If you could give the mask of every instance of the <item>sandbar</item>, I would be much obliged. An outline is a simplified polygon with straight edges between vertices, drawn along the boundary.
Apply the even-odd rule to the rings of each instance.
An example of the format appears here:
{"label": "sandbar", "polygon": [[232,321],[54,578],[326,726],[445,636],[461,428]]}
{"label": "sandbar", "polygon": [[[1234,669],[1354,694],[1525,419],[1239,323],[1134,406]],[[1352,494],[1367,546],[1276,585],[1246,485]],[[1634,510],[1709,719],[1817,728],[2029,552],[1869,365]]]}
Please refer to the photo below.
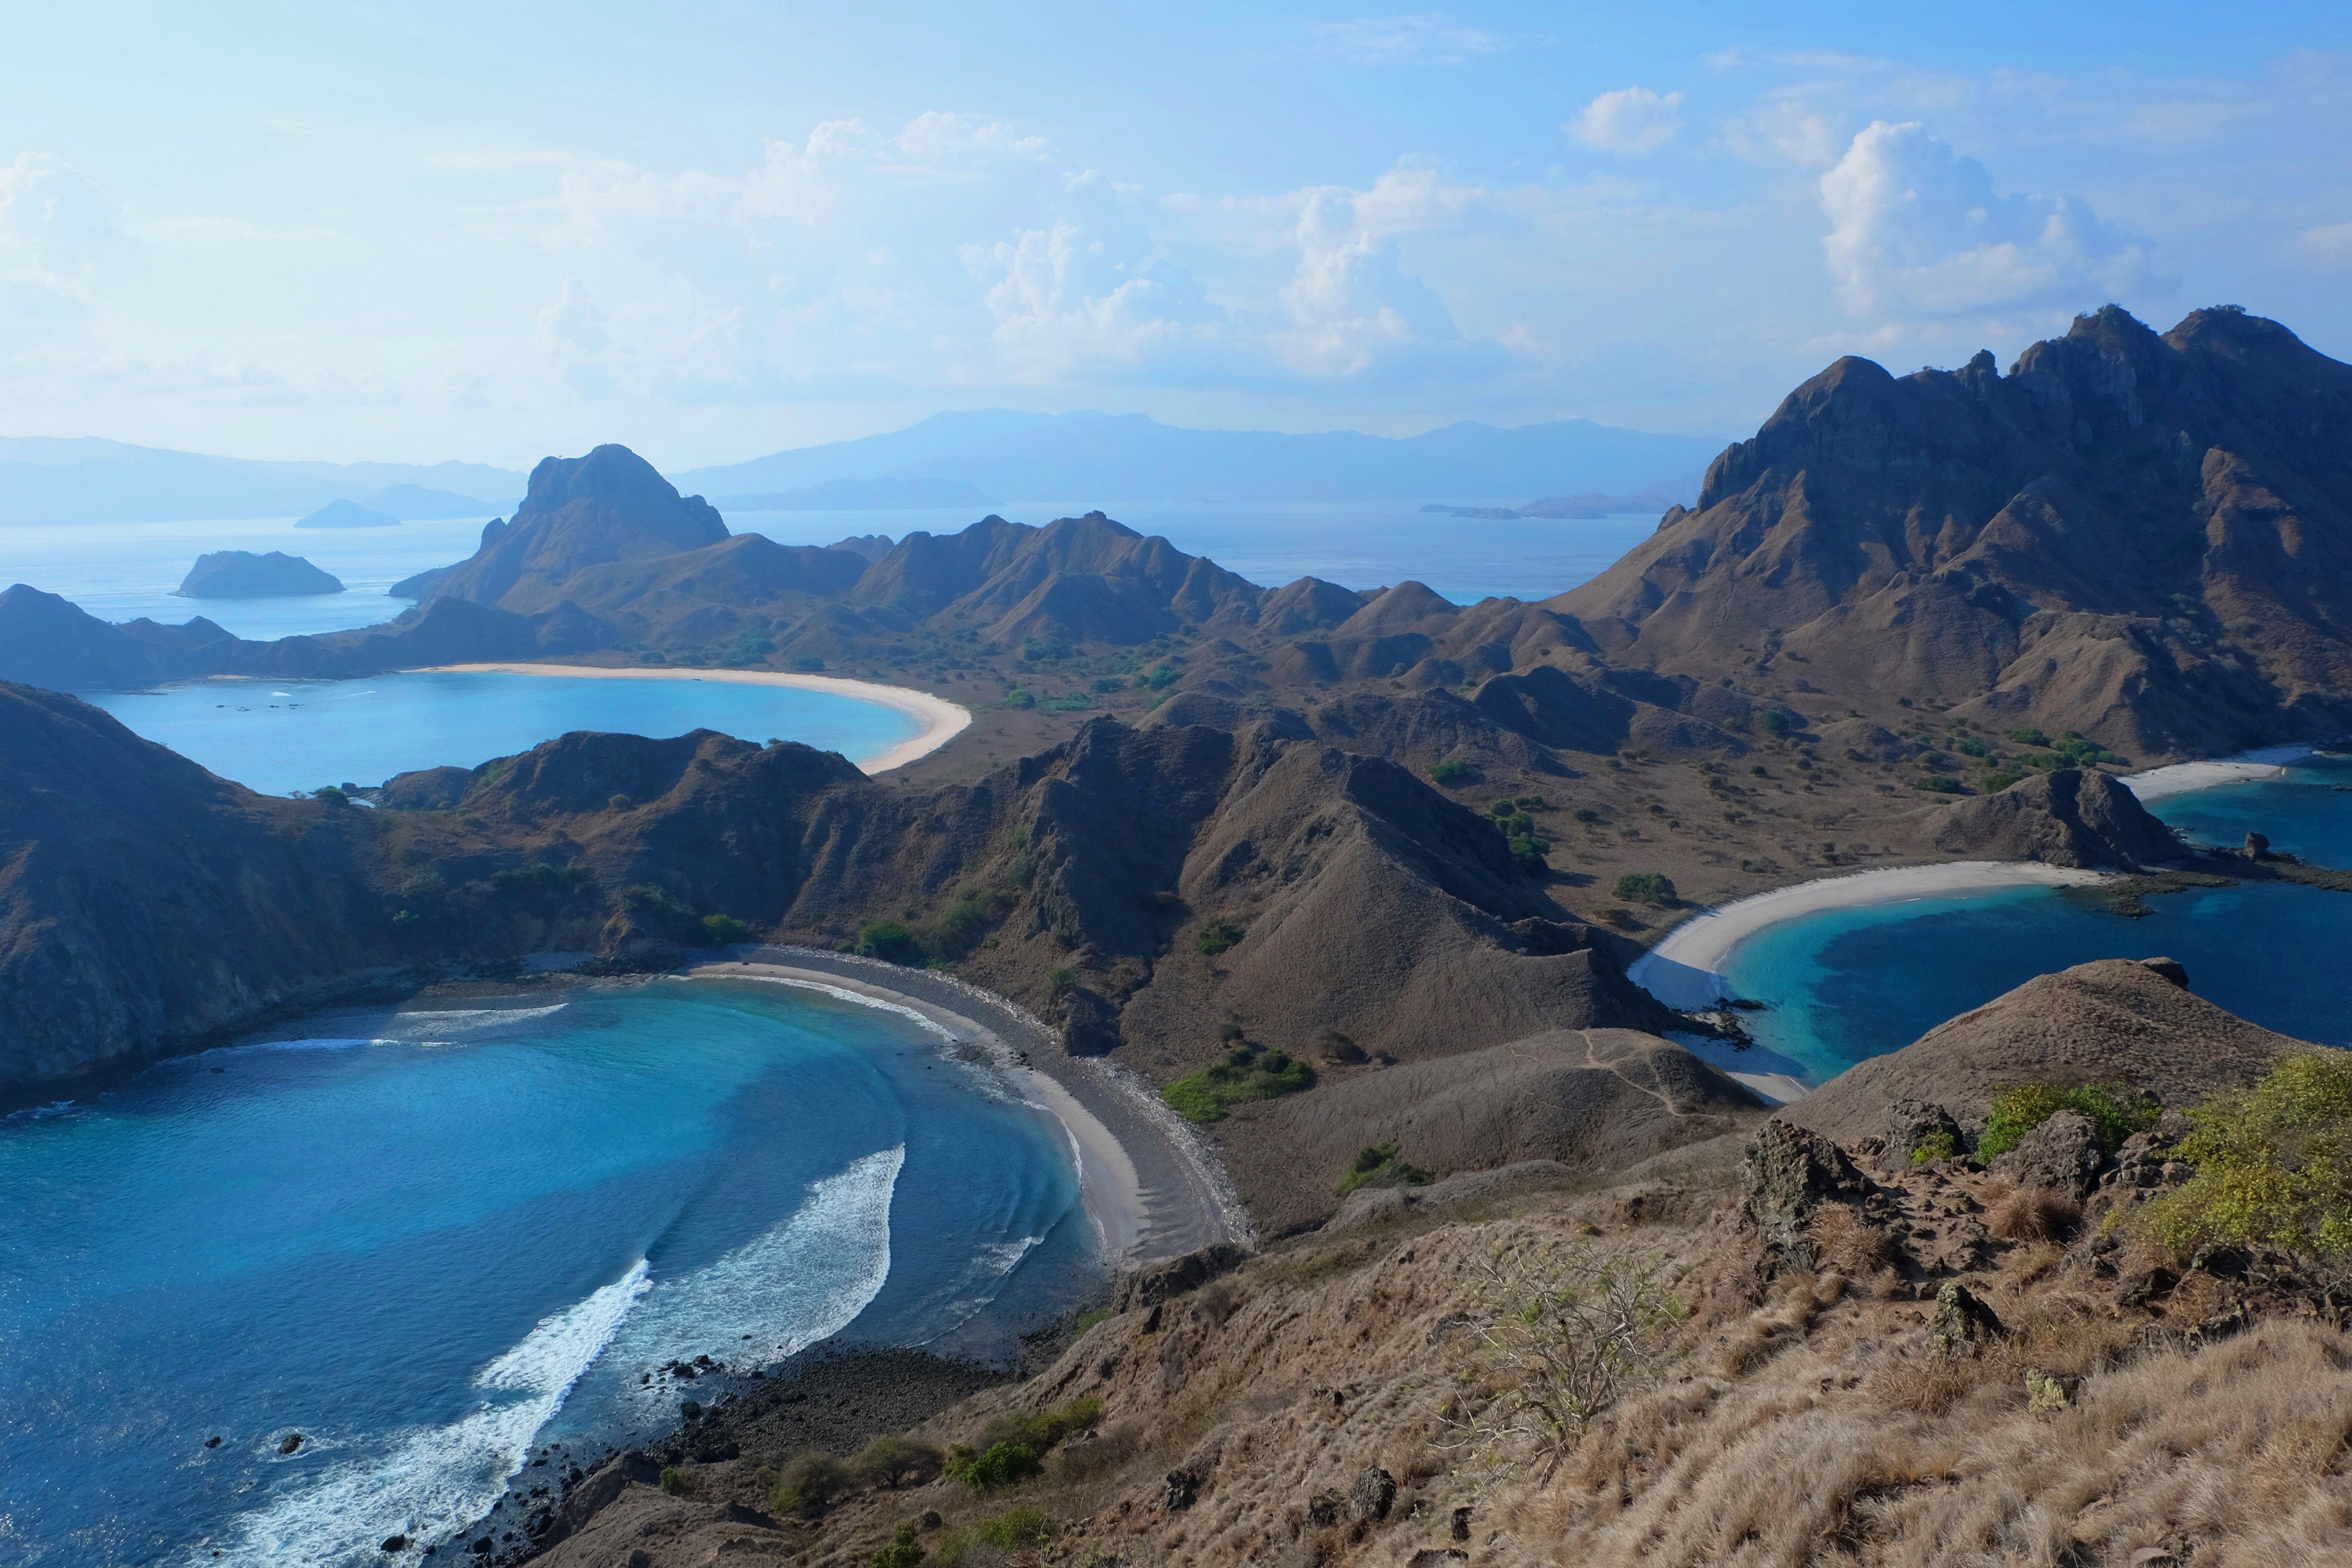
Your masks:
{"label": "sandbar", "polygon": [[1710,1008],[1732,994],[1719,969],[1737,945],[1771,925],[1822,911],[2029,885],[2090,885],[2105,880],[2103,873],[2055,867],[2042,863],[1980,861],[1880,869],[1814,880],[1763,893],[1706,910],[1675,928],[1629,968],[1629,977],[1668,1006],[1687,1009]]}
{"label": "sandbar", "polygon": [[775,671],[663,667],[587,666],[531,663],[469,663],[423,668],[411,673],[488,673],[648,680],[695,680],[784,687],[830,693],[892,708],[914,717],[921,727],[915,736],[856,764],[869,777],[898,768],[931,752],[972,723],[971,711],[932,693],[873,682]]}
{"label": "sandbar", "polygon": [[1070,1141],[1082,1198],[1104,1258],[1118,1266],[1174,1256],[1222,1239],[1250,1243],[1252,1231],[1216,1162],[1196,1140],[1162,1123],[1162,1105],[1140,1103],[1137,1087],[1107,1063],[1067,1056],[1044,1025],[1009,1001],[954,978],[818,949],[764,947],[746,950],[743,958],[700,963],[688,971],[688,977],[752,980],[803,987],[909,1015],[957,1046],[978,1048],[1012,1088],[1061,1125]]}
{"label": "sandbar", "polygon": [[2231,758],[2178,763],[2120,777],[2118,780],[2144,802],[2224,784],[2284,777],[2289,765],[2314,753],[2313,746],[2296,744],[2252,750]]}

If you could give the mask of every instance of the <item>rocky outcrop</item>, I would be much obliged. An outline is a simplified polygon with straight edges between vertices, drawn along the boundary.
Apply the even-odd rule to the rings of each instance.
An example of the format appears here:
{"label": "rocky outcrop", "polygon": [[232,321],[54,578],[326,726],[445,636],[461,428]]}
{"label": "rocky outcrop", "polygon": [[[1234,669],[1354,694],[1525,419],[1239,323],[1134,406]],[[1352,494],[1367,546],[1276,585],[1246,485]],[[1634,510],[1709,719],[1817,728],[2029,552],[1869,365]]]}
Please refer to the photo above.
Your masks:
{"label": "rocky outcrop", "polygon": [[1954,854],[2006,860],[2037,861],[2067,868],[2137,870],[2181,860],[2188,852],[2173,831],[2146,810],[2128,788],[2108,775],[2064,768],[2021,780],[1996,794],[1967,800],[1948,808],[1932,837],[1936,847]]}
{"label": "rocky outcrop", "polygon": [[2107,1160],[2095,1125],[2078,1112],[2059,1111],[2037,1126],[2015,1147],[1994,1159],[1990,1168],[1993,1173],[2023,1186],[2040,1187],[2063,1192],[2079,1200],[2089,1195]]}
{"label": "rocky outcrop", "polygon": [[342,593],[342,582],[302,558],[274,551],[262,554],[240,550],[211,552],[199,558],[175,591],[179,596],[194,598],[249,598]]}
{"label": "rocky outcrop", "polygon": [[2157,968],[2126,960],[2101,960],[2036,977],[1989,1003],[1947,1021],[1899,1051],[1862,1061],[1785,1109],[1783,1116],[1846,1144],[1881,1133],[1890,1103],[1932,1097],[1965,1123],[1981,1119],[1997,1091],[2030,1081],[2064,1087],[2119,1082],[2155,1095],[2167,1105],[2184,1106],[2252,1082],[2278,1056],[2312,1047],[2253,1025],[2189,992]]}
{"label": "rocky outcrop", "polygon": [[1774,1265],[1810,1270],[1821,1261],[1808,1228],[1824,1202],[1859,1203],[1870,1195],[1874,1186],[1837,1145],[1778,1115],[1759,1129],[1740,1164],[1738,1178],[1740,1215],[1759,1235],[1766,1256]]}

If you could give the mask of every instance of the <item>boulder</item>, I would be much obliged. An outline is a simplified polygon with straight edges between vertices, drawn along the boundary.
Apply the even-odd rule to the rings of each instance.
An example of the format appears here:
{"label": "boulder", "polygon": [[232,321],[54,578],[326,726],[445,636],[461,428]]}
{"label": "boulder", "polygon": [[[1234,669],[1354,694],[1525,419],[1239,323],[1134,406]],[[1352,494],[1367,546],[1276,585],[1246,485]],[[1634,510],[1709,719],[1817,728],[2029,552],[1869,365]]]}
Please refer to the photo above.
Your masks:
{"label": "boulder", "polygon": [[1179,1469],[1167,1471],[1163,1479],[1162,1502],[1167,1511],[1175,1512],[1187,1511],[1198,1499],[1202,1479],[1192,1470]]}
{"label": "boulder", "polygon": [[1989,1166],[1992,1173],[2021,1186],[2050,1187],[2080,1199],[2090,1194],[2106,1160],[2094,1124],[2078,1113],[2061,1110],[2032,1130],[2017,1146],[1995,1158]]}
{"label": "boulder", "polygon": [[1887,1127],[1879,1161],[1884,1168],[1897,1172],[1912,1168],[1915,1153],[1939,1137],[1949,1138],[1951,1150],[1958,1152],[1965,1146],[1958,1122],[1944,1106],[1930,1102],[1908,1097],[1893,1102],[1887,1108]]}
{"label": "boulder", "polygon": [[2190,988],[2189,974],[2184,965],[2168,956],[2157,956],[2137,960],[2141,966],[2164,978],[2180,989],[2187,990]]}
{"label": "boulder", "polygon": [[1973,1353],[2005,1332],[1997,1314],[1962,1284],[1948,1281],[1938,1292],[1936,1310],[1927,1328],[1929,1345],[1936,1354],[1948,1356]]}
{"label": "boulder", "polygon": [[1390,1511],[1397,1493],[1397,1484],[1391,1473],[1377,1465],[1367,1465],[1358,1475],[1351,1488],[1351,1494],[1359,1519],[1371,1522],[1384,1521]]}
{"label": "boulder", "polygon": [[1819,1260],[1807,1229],[1823,1201],[1858,1203],[1869,1195],[1873,1185],[1834,1143],[1777,1116],[1766,1124],[1748,1146],[1739,1172],[1742,1216],[1761,1234],[1768,1258],[1775,1264],[1810,1270]]}

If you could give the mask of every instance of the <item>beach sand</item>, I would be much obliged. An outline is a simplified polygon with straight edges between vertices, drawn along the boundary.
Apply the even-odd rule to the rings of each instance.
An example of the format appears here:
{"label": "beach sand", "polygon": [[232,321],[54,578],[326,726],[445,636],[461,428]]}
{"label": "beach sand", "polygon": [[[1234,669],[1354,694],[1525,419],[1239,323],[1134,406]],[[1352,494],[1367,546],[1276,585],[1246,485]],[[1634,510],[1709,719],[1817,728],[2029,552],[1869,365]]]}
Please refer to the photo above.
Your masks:
{"label": "beach sand", "polygon": [[2088,885],[2104,880],[2103,873],[2058,868],[2037,862],[1958,862],[1940,864],[1882,869],[1806,882],[1760,894],[1705,911],[1678,925],[1629,968],[1630,978],[1669,1006],[1688,1009],[1711,1006],[1731,994],[1718,969],[1735,946],[1768,925],[1822,911],[2025,885]]}
{"label": "beach sand", "polygon": [[1105,1061],[1066,1056],[1048,1028],[1009,1001],[950,977],[816,949],[766,947],[748,950],[742,959],[708,962],[688,971],[690,977],[735,978],[800,986],[913,1015],[957,1043],[984,1051],[1012,1086],[1063,1125],[1070,1139],[1084,1201],[1105,1258],[1118,1266],[1174,1256],[1222,1240],[1253,1241],[1249,1222],[1213,1157],[1146,1087]]}
{"label": "beach sand", "polygon": [[2311,754],[2314,748],[2305,745],[2288,745],[2251,751],[2228,758],[2186,762],[2155,768],[2119,779],[2143,803],[2222,784],[2282,777],[2289,765]]}
{"label": "beach sand", "polygon": [[413,673],[488,673],[648,680],[696,680],[784,687],[830,693],[896,709],[915,718],[921,727],[917,735],[856,764],[869,777],[896,768],[934,751],[973,721],[970,710],[934,695],[911,688],[844,678],[768,671],[668,667],[589,666],[528,663],[472,663],[425,668]]}

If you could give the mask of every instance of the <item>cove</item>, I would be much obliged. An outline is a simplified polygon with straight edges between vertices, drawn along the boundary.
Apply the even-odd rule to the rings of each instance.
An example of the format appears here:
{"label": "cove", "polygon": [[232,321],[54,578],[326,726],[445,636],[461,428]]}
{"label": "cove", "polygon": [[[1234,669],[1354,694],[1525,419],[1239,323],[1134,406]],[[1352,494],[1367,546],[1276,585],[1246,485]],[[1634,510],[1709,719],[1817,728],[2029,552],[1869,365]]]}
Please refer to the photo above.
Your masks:
{"label": "cove", "polygon": [[[2168,954],[2186,964],[2198,995],[2265,1027],[2315,1043],[2352,1046],[2352,972],[2336,959],[2352,937],[2352,895],[2285,883],[2251,883],[2149,897],[2147,916],[2131,920],[2110,913],[2101,890],[2025,887],[1816,913],[1764,928],[1733,949],[1719,968],[1738,994],[1767,1004],[1743,1019],[1762,1051],[1736,1053],[1763,1062],[1766,1051],[1787,1060],[1816,1084],[1862,1060],[1906,1045],[1937,1023],[1987,1002],[2034,976],[2095,959]],[[2159,800],[2150,810],[2201,844],[2236,845],[2249,831],[2267,833],[2275,848],[2326,865],[2352,864],[2352,758],[2312,757],[2279,779],[2228,784]]]}
{"label": "cove", "polygon": [[398,1531],[450,1548],[538,1443],[603,1446],[675,1423],[684,1387],[640,1379],[674,1358],[764,1365],[826,1338],[994,1356],[1021,1325],[1076,1299],[1100,1268],[1061,1128],[912,1019],[813,991],[745,981],[664,979],[323,1016],[272,1037],[162,1064],[92,1102],[0,1124],[0,1539],[12,1563],[350,1564],[380,1560],[376,1542]]}
{"label": "cove", "polygon": [[342,681],[219,679],[185,683],[146,692],[79,694],[138,733],[258,792],[279,793],[340,783],[377,784],[403,771],[447,765],[471,767],[578,729],[668,737],[704,727],[752,741],[788,738],[864,761],[915,736],[921,726],[904,711],[832,692],[699,679],[623,679],[482,672],[422,671]]}

